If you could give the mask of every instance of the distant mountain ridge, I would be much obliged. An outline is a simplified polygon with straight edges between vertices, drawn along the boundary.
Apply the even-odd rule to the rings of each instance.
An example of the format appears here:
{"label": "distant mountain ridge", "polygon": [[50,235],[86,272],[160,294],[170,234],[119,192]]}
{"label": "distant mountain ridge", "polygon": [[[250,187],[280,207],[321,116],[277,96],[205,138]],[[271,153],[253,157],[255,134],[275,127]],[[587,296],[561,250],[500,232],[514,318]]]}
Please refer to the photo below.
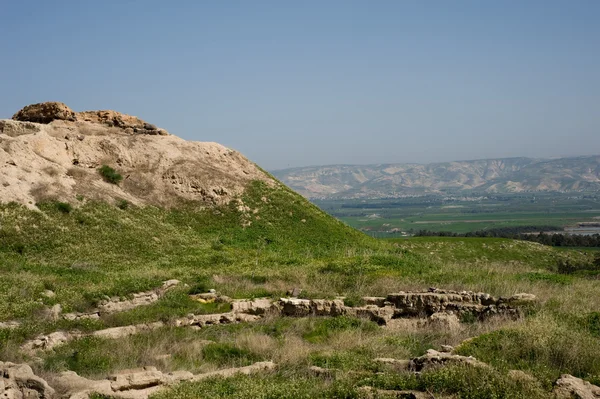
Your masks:
{"label": "distant mountain ridge", "polygon": [[423,164],[330,165],[293,168],[274,171],[271,173],[284,183],[304,196],[310,198],[381,198],[428,194],[508,193],[546,191],[569,191],[580,192],[600,190],[600,155],[551,159],[538,159],[521,157]]}

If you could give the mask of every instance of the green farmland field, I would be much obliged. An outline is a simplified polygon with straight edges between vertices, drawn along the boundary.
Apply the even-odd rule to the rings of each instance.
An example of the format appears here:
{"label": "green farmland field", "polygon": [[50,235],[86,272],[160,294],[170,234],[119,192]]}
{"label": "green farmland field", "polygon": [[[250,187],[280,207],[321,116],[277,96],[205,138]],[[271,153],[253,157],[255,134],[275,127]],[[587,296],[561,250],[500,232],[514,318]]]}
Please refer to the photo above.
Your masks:
{"label": "green farmland field", "polygon": [[526,226],[554,226],[558,228],[576,226],[582,222],[600,222],[600,195],[551,193],[543,194],[532,194],[492,195],[468,197],[441,197],[431,196],[372,200],[326,200],[314,201],[318,206],[351,226],[375,236],[398,236],[423,230],[452,232],[459,233],[505,227]]}

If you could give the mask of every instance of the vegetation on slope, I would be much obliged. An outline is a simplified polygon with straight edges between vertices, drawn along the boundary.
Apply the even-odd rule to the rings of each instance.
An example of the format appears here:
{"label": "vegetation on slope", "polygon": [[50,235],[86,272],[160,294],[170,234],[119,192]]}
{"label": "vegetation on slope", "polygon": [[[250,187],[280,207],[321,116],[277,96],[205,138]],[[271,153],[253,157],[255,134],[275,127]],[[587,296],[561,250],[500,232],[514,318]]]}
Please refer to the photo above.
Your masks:
{"label": "vegetation on slope", "polygon": [[[413,327],[400,329],[382,328],[360,319],[264,319],[260,323],[218,326],[197,330],[168,327],[121,339],[82,338],[41,354],[42,362],[36,367],[50,373],[70,369],[90,377],[102,377],[119,369],[153,365],[164,371],[184,369],[199,372],[247,364],[257,360],[273,360],[279,365],[276,371],[259,376],[209,380],[182,384],[158,397],[257,397],[318,398],[359,397],[362,385],[386,389],[417,389],[466,398],[547,398],[551,382],[565,372],[599,383],[600,343],[597,311],[600,307],[600,288],[590,275],[559,275],[558,261],[591,262],[594,255],[580,251],[559,251],[543,245],[506,239],[434,237],[384,241],[372,239],[338,222],[290,191],[255,182],[241,199],[221,208],[167,210],[150,207],[124,207],[84,201],[66,213],[55,203],[40,204],[41,213],[16,205],[5,205],[0,216],[0,319],[21,319],[24,323],[18,330],[0,329],[1,355],[3,360],[27,361],[14,349],[24,340],[42,332],[77,328],[83,331],[173,318],[190,313],[226,312],[224,305],[193,302],[187,294],[214,288],[231,297],[283,296],[288,288],[303,287],[305,297],[330,297],[347,294],[351,302],[363,295],[384,295],[393,291],[437,287],[482,291],[501,296],[527,291],[540,297],[539,305],[529,310],[523,320],[496,319],[486,322],[465,319],[460,330]],[[188,284],[170,292],[154,304],[92,321],[52,321],[44,318],[43,308],[60,302],[65,311],[90,309],[102,296],[125,296],[159,286],[163,280],[177,278]],[[375,357],[409,358],[444,344],[459,345],[459,351],[490,363],[493,367],[484,371],[470,367],[456,367],[423,373],[420,377],[395,371],[374,362]],[[513,368],[533,375],[532,381],[517,381],[507,375]],[[307,371],[308,365],[333,369],[331,376],[316,376]],[[41,295],[48,288],[57,294],[51,298]],[[480,337],[461,344],[468,337]]]}

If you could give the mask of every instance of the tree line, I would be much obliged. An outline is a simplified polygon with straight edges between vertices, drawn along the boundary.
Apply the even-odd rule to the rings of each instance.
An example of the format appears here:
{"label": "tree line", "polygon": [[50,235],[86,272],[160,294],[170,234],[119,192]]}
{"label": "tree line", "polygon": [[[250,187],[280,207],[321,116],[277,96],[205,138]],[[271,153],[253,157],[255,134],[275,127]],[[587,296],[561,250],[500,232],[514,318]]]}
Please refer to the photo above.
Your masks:
{"label": "tree line", "polygon": [[546,233],[543,231],[562,230],[561,226],[515,226],[513,227],[504,227],[464,233],[440,232],[425,230],[420,230],[413,234],[416,236],[462,237],[490,237],[515,239],[536,242],[545,245],[561,247],[600,247],[600,234],[586,235],[576,235],[560,233]]}

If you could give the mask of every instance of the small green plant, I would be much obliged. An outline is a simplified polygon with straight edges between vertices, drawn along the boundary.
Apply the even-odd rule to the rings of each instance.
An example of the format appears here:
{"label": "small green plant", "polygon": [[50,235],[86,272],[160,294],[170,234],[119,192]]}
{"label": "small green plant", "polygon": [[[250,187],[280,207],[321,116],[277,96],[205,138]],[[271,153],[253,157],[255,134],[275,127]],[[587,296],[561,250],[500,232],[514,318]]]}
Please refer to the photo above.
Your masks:
{"label": "small green plant", "polygon": [[117,207],[122,210],[126,210],[129,206],[130,203],[126,200],[124,199],[122,199],[117,202]]}
{"label": "small green plant", "polygon": [[364,306],[365,302],[362,297],[358,294],[350,294],[344,298],[344,305],[350,307],[357,307]]}
{"label": "small green plant", "polygon": [[465,324],[473,324],[477,321],[477,317],[472,313],[468,312],[464,312],[466,313],[461,314],[460,319],[461,322]]}
{"label": "small green plant", "polygon": [[73,208],[71,204],[63,202],[57,202],[56,205],[57,210],[58,210],[63,213],[68,214],[72,211]]}
{"label": "small green plant", "polygon": [[121,174],[119,174],[116,170],[111,167],[107,165],[104,165],[99,168],[99,172],[102,177],[103,177],[105,181],[114,184],[119,184],[123,178]]}

